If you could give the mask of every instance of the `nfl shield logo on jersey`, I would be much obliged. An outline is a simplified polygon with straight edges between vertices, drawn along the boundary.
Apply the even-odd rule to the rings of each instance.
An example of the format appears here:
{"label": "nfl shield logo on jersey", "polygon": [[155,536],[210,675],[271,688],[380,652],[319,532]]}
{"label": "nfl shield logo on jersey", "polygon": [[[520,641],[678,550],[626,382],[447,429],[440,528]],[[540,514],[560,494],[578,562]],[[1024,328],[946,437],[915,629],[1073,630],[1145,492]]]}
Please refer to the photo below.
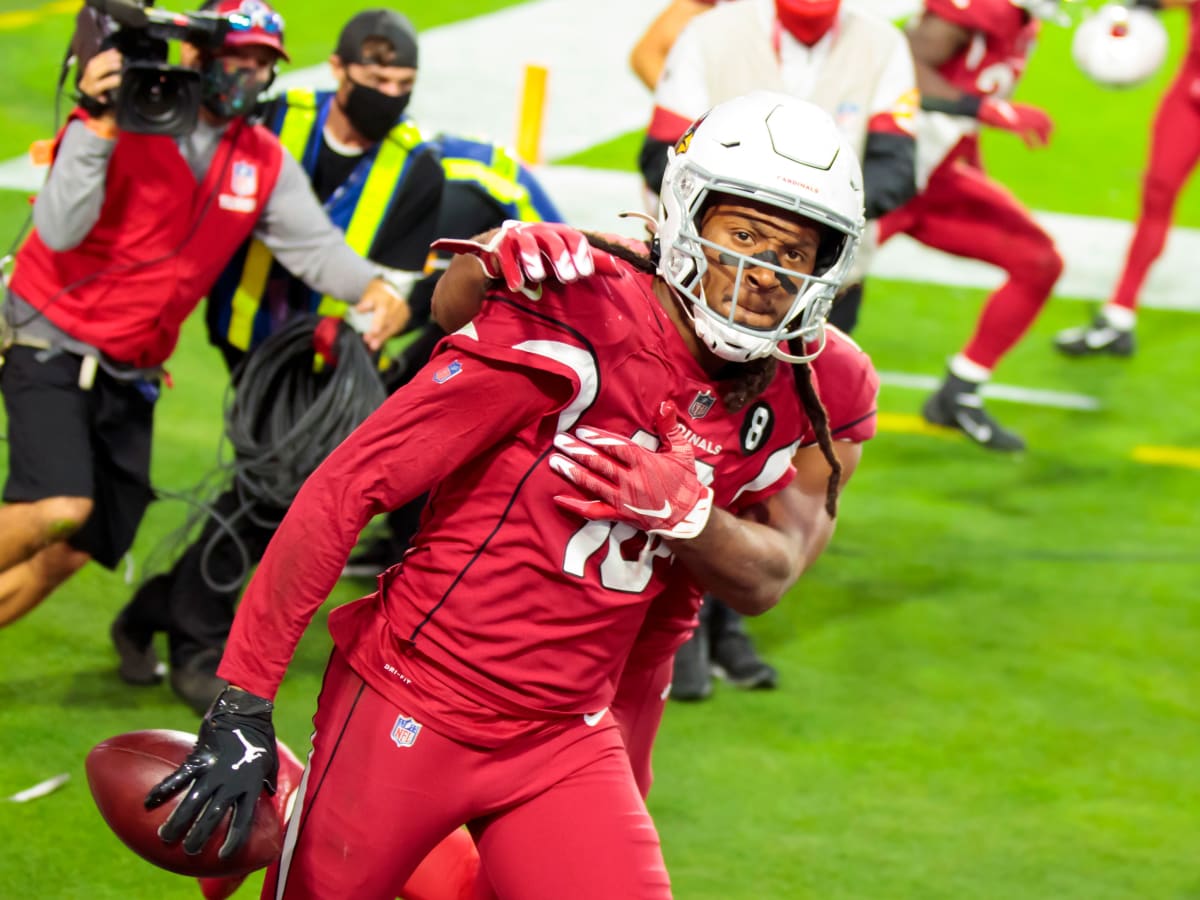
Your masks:
{"label": "nfl shield logo on jersey", "polygon": [[405,748],[413,746],[423,726],[410,717],[401,715],[397,719],[391,733],[391,738],[398,747]]}
{"label": "nfl shield logo on jersey", "polygon": [[231,188],[235,195],[244,197],[256,195],[258,189],[257,166],[251,162],[237,161],[233,163],[231,179]]}
{"label": "nfl shield logo on jersey", "polygon": [[696,396],[688,408],[688,413],[691,418],[696,419],[703,418],[711,410],[715,403],[715,395],[708,391],[700,391]]}

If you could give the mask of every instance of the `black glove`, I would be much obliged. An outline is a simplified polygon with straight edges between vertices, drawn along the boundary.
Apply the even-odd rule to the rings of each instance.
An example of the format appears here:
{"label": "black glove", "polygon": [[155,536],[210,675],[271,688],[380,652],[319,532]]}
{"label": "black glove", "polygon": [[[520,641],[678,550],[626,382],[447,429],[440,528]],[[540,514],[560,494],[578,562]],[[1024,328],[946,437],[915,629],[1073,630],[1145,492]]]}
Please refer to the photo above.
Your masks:
{"label": "black glove", "polygon": [[143,803],[147,809],[155,808],[189,785],[190,789],[158,831],[165,843],[174,843],[184,836],[183,849],[188,854],[199,854],[231,806],[232,819],[226,839],[218,854],[221,859],[230,859],[249,836],[256,802],[263,788],[274,795],[278,765],[276,742],[271,717],[273,705],[269,700],[229,686],[216,699],[204,718],[195,747],[179,768],[150,791]]}

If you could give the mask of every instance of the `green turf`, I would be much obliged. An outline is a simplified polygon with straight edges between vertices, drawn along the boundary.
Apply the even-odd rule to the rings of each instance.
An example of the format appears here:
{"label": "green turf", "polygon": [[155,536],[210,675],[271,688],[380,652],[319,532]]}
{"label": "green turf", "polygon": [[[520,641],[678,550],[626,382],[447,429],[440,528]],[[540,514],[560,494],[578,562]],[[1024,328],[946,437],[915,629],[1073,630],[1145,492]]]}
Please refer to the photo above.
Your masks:
{"label": "green turf", "polygon": [[[997,374],[1006,383],[1083,393],[1101,400],[1099,412],[1070,412],[997,402],[993,410],[1030,440],[1032,451],[1018,459],[992,457],[953,436],[884,432],[871,444],[844,504],[838,533],[828,553],[778,610],[751,625],[764,651],[782,672],[781,690],[750,695],[719,688],[711,703],[670,706],[658,748],[652,806],[680,898],[967,898],[1015,900],[1199,898],[1200,770],[1194,763],[1200,706],[1195,670],[1200,486],[1196,470],[1136,464],[1129,454],[1141,444],[1200,448],[1195,396],[1197,316],[1149,311],[1138,326],[1143,351],[1131,361],[1064,361],[1047,346],[1055,329],[1080,321],[1081,305],[1058,298]],[[144,727],[194,728],[197,720],[164,688],[131,689],[117,681],[106,627],[131,590],[118,574],[87,569],[30,617],[0,634],[0,798],[63,771],[73,778],[61,791],[26,805],[0,804],[0,895],[36,898],[197,898],[193,884],[137,861],[102,825],[84,785],[82,761],[90,745],[112,734]],[[1129,217],[1136,205],[1138,172],[1157,86],[1117,95],[1082,85],[1063,56],[1063,36],[1049,33],[1018,97],[1047,103],[1060,123],[1055,146],[1034,156],[1006,135],[987,140],[987,159],[1025,201],[1038,208]],[[858,336],[883,370],[936,374],[969,332],[984,292],[872,280]],[[161,488],[184,491],[215,459],[223,369],[193,320],[170,367],[178,385],[160,402],[153,477]],[[19,151],[45,112],[15,85],[43,85],[64,35],[59,24],[0,35],[6,73],[0,96],[9,126],[0,137],[0,159]],[[329,643],[322,614],[305,639],[279,697],[279,735],[302,753]],[[319,61],[328,45],[316,17],[306,25],[300,12],[325,8],[292,0],[283,4],[298,65]],[[153,507],[133,553],[141,562],[185,514],[178,502]],[[637,146],[626,138],[585,155],[591,165],[627,167]],[[885,387],[880,408],[892,416],[916,413],[923,393]],[[467,13],[469,4],[427,4],[421,26]],[[1181,205],[1182,222],[1200,224],[1194,190]],[[25,208],[0,202],[0,229]],[[333,602],[354,598],[366,585],[342,584]]]}

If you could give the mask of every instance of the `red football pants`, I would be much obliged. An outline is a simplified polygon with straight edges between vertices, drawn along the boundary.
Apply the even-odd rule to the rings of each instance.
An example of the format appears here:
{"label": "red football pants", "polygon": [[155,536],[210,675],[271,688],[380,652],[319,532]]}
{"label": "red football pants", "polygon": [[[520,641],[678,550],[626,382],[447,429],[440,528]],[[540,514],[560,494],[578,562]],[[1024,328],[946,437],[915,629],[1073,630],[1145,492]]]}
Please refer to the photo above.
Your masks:
{"label": "red football pants", "polygon": [[1166,241],[1176,200],[1185,182],[1200,158],[1200,69],[1184,66],[1160,103],[1155,118],[1150,146],[1150,155],[1144,180],[1140,214],[1121,274],[1111,302],[1135,311],[1139,294],[1151,265],[1161,253]]}
{"label": "red football pants", "polygon": [[297,900],[311,898],[393,900],[422,859],[460,824],[469,823],[490,883],[504,900],[668,898],[672,895],[656,832],[634,782],[619,731],[610,714],[590,728],[581,717],[553,724],[500,748],[488,750],[462,746],[424,725],[410,746],[398,746],[390,735],[403,711],[366,686],[335,650],[327,671],[314,722],[313,750],[290,822],[281,860],[268,872],[261,897]]}
{"label": "red football pants", "polygon": [[653,779],[651,761],[653,744],[663,717],[673,673],[673,658],[668,655],[664,661],[644,666],[627,665],[621,677],[611,711],[619,726],[640,795],[644,798],[649,794]]}
{"label": "red football pants", "polygon": [[[652,779],[651,759],[653,743],[663,716],[673,672],[673,657],[668,653],[663,661],[649,661],[639,666],[632,659],[623,672],[611,708],[611,716],[618,725],[639,792],[644,799],[650,790]],[[489,880],[490,871],[481,866],[478,870],[478,879],[473,900],[499,900]],[[446,862],[453,861],[460,867],[469,868],[474,862],[474,848],[460,844],[444,853]],[[438,866],[427,859],[422,865],[432,876]]]}
{"label": "red football pants", "polygon": [[970,361],[989,370],[1019,341],[1036,318],[1061,273],[1063,263],[1053,241],[1009,191],[989,178],[979,169],[956,154],[936,168],[925,190],[901,207],[879,219],[879,240],[881,244],[896,233],[906,233],[920,242],[953,255],[983,261],[1003,269],[1009,278],[986,301],[973,335],[962,353]]}

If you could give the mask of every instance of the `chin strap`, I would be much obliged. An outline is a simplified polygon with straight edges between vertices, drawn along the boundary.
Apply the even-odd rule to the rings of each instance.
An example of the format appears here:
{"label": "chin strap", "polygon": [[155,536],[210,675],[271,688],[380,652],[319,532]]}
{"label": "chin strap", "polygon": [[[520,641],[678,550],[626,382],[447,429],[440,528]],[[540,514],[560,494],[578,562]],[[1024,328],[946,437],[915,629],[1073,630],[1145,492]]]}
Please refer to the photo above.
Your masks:
{"label": "chin strap", "polygon": [[[785,345],[777,345],[772,354],[775,358],[790,364],[799,364],[809,362],[817,357],[824,350],[827,340],[827,332],[823,320],[820,324],[820,329],[816,348],[809,352],[798,355],[791,352],[793,342],[789,342]],[[800,346],[806,346],[809,341],[803,341]],[[787,351],[780,348],[787,345]]]}

